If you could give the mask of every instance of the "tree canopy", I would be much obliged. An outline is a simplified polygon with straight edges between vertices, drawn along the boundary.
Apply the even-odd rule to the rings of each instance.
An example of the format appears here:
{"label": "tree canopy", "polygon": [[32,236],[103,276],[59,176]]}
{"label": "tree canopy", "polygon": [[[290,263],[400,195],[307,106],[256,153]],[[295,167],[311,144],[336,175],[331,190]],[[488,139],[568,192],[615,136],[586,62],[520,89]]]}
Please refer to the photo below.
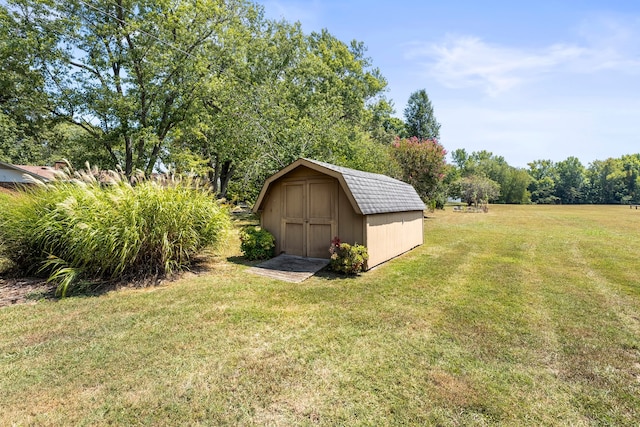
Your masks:
{"label": "tree canopy", "polygon": [[416,137],[405,139],[397,139],[393,145],[393,154],[401,170],[401,176],[404,181],[412,184],[422,199],[431,207],[442,207],[446,201],[446,191],[443,187],[443,180],[447,170],[447,166],[445,157],[447,152],[442,145],[435,140],[421,140]]}
{"label": "tree canopy", "polygon": [[[511,203],[516,204],[525,203],[529,203],[530,199],[528,188],[531,179],[526,170],[517,168],[510,166],[502,156],[497,156],[490,152],[483,150],[469,154],[463,149],[457,149],[452,154],[453,162],[456,166],[457,170],[457,174],[459,178],[475,177],[484,177],[498,184],[498,192],[489,191],[490,197],[486,200],[501,203]],[[462,196],[456,191],[460,189],[460,185],[452,187],[454,196]],[[476,179],[471,182],[475,185],[480,180]]]}
{"label": "tree canopy", "polygon": [[[255,193],[256,182],[298,157],[303,156],[369,170],[388,172],[388,145],[395,135],[389,125],[394,108],[382,96],[386,81],[367,56],[363,42],[344,43],[325,30],[305,35],[299,24],[264,19],[262,8],[246,0],[161,1],[129,0],[10,0],[8,7],[1,6],[2,32],[1,56],[10,66],[0,74],[3,93],[0,131],[2,154],[6,160],[17,161],[15,150],[22,126],[31,122],[22,117],[14,99],[26,99],[40,107],[40,116],[52,121],[49,130],[55,127],[53,155],[78,155],[85,151],[98,166],[121,169],[129,176],[137,169],[148,172],[169,167],[206,174],[223,196],[232,185],[239,194]],[[32,149],[42,149],[39,138],[30,139]],[[33,156],[24,160],[37,161],[47,155]],[[83,150],[68,149],[71,142]],[[33,88],[29,93],[17,89],[21,87]]]}
{"label": "tree canopy", "polygon": [[405,121],[396,117],[392,101],[384,97],[387,82],[366,53],[366,46],[357,40],[345,43],[326,30],[305,34],[300,24],[266,19],[261,7],[247,0],[8,0],[0,8],[0,162],[44,164],[65,158],[77,166],[88,162],[102,168],[120,169],[129,177],[138,169],[147,172],[169,170],[206,176],[219,196],[253,200],[266,177],[301,156],[364,170],[388,174],[414,184],[427,203],[443,204],[447,193],[459,196],[461,178],[478,176],[497,182],[500,192],[492,200],[502,203],[640,203],[640,153],[595,161],[585,167],[575,156],[560,162],[534,160],[527,169],[511,167],[503,157],[484,150],[468,154],[463,148],[452,152],[453,165],[446,165],[444,147],[438,142],[440,127],[425,88],[412,92],[404,112]]}
{"label": "tree canopy", "polygon": [[409,137],[416,137],[420,139],[439,139],[440,134],[439,132],[441,125],[437,121],[434,114],[434,110],[430,100],[425,90],[421,89],[411,94],[409,98],[407,106],[404,111],[407,132]]}

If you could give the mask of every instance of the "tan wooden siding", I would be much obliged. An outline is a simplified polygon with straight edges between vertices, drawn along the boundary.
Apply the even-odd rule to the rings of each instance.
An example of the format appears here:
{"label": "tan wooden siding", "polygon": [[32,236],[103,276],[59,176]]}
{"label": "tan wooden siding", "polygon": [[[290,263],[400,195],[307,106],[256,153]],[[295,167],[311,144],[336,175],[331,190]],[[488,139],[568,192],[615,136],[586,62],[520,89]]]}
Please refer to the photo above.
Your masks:
{"label": "tan wooden siding", "polygon": [[410,211],[408,212],[387,213],[383,214],[371,215],[366,216],[366,244],[370,257],[368,263],[368,268],[371,268],[405,252],[419,245],[423,244],[423,211]]}
{"label": "tan wooden siding", "polygon": [[333,236],[337,233],[338,211],[338,183],[336,179],[326,177],[323,179],[307,179],[307,190],[308,198],[306,218],[306,227],[307,248],[306,255],[310,257],[321,258],[326,258],[330,257],[329,248]]}
{"label": "tan wooden siding", "polygon": [[276,240],[276,253],[284,252],[289,254],[321,258],[328,258],[330,242],[338,232],[338,203],[340,188],[337,180],[307,168],[300,168],[293,171],[282,179],[272,183],[263,203],[264,209],[261,214],[261,225],[273,234]]}
{"label": "tan wooden siding", "polygon": [[276,244],[275,251],[276,254],[280,254],[282,251],[281,221],[282,217],[281,186],[280,184],[270,186],[268,194],[264,203],[264,210],[261,214],[261,226],[274,235]]}
{"label": "tan wooden siding", "polygon": [[306,200],[305,189],[306,182],[302,180],[286,182],[282,182],[282,210],[281,233],[282,240],[281,251],[293,255],[297,255],[304,256],[305,240],[304,230],[305,226],[305,204]]}
{"label": "tan wooden siding", "polygon": [[363,244],[364,240],[364,216],[355,212],[347,196],[344,191],[340,188],[338,203],[339,207],[338,212],[338,231],[337,236],[344,242],[352,244],[356,243]]}

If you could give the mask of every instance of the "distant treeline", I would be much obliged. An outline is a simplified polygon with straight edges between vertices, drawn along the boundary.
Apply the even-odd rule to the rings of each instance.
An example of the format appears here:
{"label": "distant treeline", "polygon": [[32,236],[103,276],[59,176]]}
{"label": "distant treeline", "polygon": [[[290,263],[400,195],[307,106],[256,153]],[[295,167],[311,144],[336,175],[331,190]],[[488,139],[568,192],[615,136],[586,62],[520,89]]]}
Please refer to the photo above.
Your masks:
{"label": "distant treeline", "polygon": [[597,160],[585,166],[575,157],[570,157],[563,161],[539,160],[528,163],[528,169],[512,167],[501,157],[486,151],[475,152],[468,154],[463,148],[452,152],[453,164],[447,179],[450,183],[450,195],[457,196],[455,183],[462,177],[481,176],[496,182],[500,187],[499,196],[491,201],[499,203],[576,204],[640,204],[640,154],[631,154],[616,158],[609,158],[605,160]]}

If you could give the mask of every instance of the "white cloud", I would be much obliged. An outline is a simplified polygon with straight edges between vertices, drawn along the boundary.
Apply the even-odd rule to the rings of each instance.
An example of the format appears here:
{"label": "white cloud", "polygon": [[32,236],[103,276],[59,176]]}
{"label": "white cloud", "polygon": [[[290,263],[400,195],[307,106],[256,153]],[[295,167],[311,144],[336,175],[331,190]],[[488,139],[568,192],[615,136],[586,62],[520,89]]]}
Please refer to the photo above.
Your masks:
{"label": "white cloud", "polygon": [[640,74],[640,57],[635,44],[629,41],[638,39],[631,37],[637,32],[633,26],[625,25],[610,19],[602,19],[584,24],[581,28],[579,42],[567,43],[558,43],[538,48],[513,47],[502,44],[490,44],[475,36],[448,36],[443,41],[434,43],[414,43],[407,48],[405,55],[407,59],[420,61],[428,77],[434,78],[445,87],[457,89],[462,88],[477,88],[493,97],[522,85],[558,73],[581,74],[603,71],[616,71],[628,74]]}
{"label": "white cloud", "polygon": [[476,37],[464,36],[450,39],[440,44],[432,44],[412,49],[407,55],[411,58],[418,58],[423,57],[432,58],[433,62],[428,64],[429,73],[445,86],[452,88],[479,87],[490,95],[495,95],[513,88],[541,73],[549,72],[566,62],[578,59],[586,54],[585,49],[576,46],[564,45],[554,45],[539,51],[529,51],[501,46],[488,44]]}

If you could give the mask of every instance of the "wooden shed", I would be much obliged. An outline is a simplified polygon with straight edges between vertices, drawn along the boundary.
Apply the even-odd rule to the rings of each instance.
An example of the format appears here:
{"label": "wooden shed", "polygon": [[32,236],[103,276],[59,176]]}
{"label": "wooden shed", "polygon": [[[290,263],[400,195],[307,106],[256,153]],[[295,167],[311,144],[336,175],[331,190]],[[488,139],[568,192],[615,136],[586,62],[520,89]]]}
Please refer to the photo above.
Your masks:
{"label": "wooden shed", "polygon": [[337,236],[344,242],[363,244],[369,249],[368,269],[378,265],[423,243],[423,214],[425,206],[413,187],[408,184],[381,174],[369,173],[308,159],[299,159],[266,180],[253,210],[261,214],[261,226],[272,233],[276,240],[276,252],[308,257],[329,258],[329,249],[332,239]]}

